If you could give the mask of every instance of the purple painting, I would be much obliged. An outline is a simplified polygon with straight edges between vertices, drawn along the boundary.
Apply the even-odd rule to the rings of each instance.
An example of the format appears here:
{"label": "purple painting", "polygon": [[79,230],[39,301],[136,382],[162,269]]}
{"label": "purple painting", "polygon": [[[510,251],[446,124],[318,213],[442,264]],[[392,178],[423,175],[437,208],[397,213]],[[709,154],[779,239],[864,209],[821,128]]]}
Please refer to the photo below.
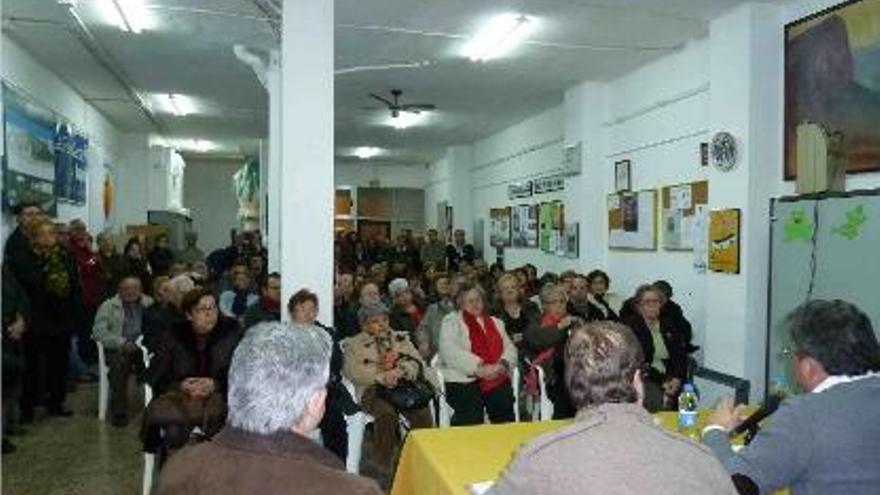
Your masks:
{"label": "purple painting", "polygon": [[793,179],[796,175],[796,131],[799,124],[806,122],[818,123],[828,132],[842,133],[848,173],[880,170],[880,28],[880,0],[861,0],[842,4],[830,10],[786,26],[785,179]]}

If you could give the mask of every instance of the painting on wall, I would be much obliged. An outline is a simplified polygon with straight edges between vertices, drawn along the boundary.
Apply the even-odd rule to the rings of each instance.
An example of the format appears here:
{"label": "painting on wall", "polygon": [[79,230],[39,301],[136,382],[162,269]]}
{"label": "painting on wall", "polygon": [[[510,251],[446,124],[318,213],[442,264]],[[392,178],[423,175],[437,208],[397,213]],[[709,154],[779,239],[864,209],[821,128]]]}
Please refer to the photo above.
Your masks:
{"label": "painting on wall", "polygon": [[511,208],[506,207],[502,208],[490,208],[490,245],[497,247],[508,247],[511,243]]}
{"label": "painting on wall", "polygon": [[715,272],[734,274],[740,273],[740,221],[741,213],[739,209],[724,209],[710,212],[709,239],[709,269]]}
{"label": "painting on wall", "polygon": [[858,0],[847,2],[787,25],[785,32],[785,178],[790,180],[797,177],[797,126],[807,123],[819,124],[828,134],[842,134],[846,169],[850,173],[880,170],[880,59],[880,0]]}
{"label": "painting on wall", "polygon": [[631,160],[623,160],[615,162],[615,191],[620,192],[629,191],[631,188]]}
{"label": "painting on wall", "polygon": [[519,205],[512,208],[511,219],[512,246],[516,248],[535,248],[538,244],[538,205]]}
{"label": "painting on wall", "polygon": [[577,259],[579,256],[579,223],[575,222],[576,223],[569,223],[565,225],[564,234],[564,257],[571,259]]}

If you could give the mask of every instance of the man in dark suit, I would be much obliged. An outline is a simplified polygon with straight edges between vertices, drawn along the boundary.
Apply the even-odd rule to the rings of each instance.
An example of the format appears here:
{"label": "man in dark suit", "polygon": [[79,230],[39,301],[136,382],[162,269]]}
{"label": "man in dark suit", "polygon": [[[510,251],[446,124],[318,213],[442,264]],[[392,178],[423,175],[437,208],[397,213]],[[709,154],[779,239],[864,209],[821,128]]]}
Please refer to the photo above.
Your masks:
{"label": "man in dark suit", "polygon": [[880,423],[876,414],[880,409],[880,346],[868,317],[853,305],[839,300],[829,301],[815,300],[803,304],[787,317],[785,325],[791,334],[794,379],[806,393],[786,399],[750,444],[736,455],[731,449],[728,433],[740,423],[741,408],[734,408],[732,399],[724,400],[715,410],[703,435],[703,442],[710,447],[730,473],[748,477],[751,487],[743,493],[769,493],[788,486],[794,494],[853,495],[876,495],[880,486]]}
{"label": "man in dark suit", "polygon": [[6,262],[10,264],[13,269],[23,256],[27,257],[31,250],[31,245],[23,231],[23,225],[30,219],[42,213],[40,209],[35,203],[22,202],[13,208],[13,212],[16,217],[17,225],[8,238],[4,247],[4,258]]}
{"label": "man in dark suit", "polygon": [[458,271],[459,265],[463,261],[469,263],[473,263],[475,256],[475,250],[473,244],[467,244],[464,230],[460,229],[455,229],[453,236],[453,243],[446,246],[447,269],[453,271]]}

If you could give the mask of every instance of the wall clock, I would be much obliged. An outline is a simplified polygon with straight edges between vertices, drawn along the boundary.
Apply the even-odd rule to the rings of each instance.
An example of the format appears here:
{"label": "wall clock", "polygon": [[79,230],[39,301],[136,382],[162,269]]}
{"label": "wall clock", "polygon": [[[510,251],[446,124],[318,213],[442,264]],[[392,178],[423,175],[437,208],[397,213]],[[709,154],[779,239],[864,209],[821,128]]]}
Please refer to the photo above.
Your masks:
{"label": "wall clock", "polygon": [[713,136],[711,144],[711,150],[712,162],[716,169],[725,172],[732,170],[736,166],[737,160],[737,146],[735,137],[727,132],[719,132]]}

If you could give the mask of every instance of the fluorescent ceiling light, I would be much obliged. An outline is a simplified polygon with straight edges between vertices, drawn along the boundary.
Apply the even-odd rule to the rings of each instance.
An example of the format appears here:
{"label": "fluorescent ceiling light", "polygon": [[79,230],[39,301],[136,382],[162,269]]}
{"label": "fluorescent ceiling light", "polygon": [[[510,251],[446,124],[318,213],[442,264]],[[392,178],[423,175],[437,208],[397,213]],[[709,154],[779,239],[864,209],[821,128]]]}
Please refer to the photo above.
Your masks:
{"label": "fluorescent ceiling light", "polygon": [[195,105],[193,99],[187,96],[179,94],[158,94],[155,97],[164,111],[175,115],[176,116],[185,116],[196,112]]}
{"label": "fluorescent ceiling light", "polygon": [[220,147],[216,142],[200,139],[170,139],[168,140],[162,140],[156,144],[161,144],[167,147],[173,148],[177,150],[188,151],[193,151],[202,153],[210,151],[216,150]]}
{"label": "fluorescent ceiling light", "polygon": [[365,147],[359,147],[354,150],[354,154],[359,158],[364,160],[372,158],[382,153],[383,149],[376,147],[367,146]]}
{"label": "fluorescent ceiling light", "polygon": [[102,10],[106,19],[113,24],[119,27],[122,31],[137,34],[149,28],[150,20],[149,12],[145,4],[144,0],[102,0],[101,5]]}
{"label": "fluorescent ceiling light", "polygon": [[418,113],[406,112],[402,112],[396,117],[390,117],[386,122],[386,124],[399,130],[408,128],[414,126],[423,124],[427,118],[427,114],[424,112]]}
{"label": "fluorescent ceiling light", "polygon": [[504,14],[492,18],[470,39],[463,49],[464,56],[475,62],[484,62],[488,60],[501,57],[507,54],[520,44],[534,31],[535,23],[534,19],[521,14]]}

